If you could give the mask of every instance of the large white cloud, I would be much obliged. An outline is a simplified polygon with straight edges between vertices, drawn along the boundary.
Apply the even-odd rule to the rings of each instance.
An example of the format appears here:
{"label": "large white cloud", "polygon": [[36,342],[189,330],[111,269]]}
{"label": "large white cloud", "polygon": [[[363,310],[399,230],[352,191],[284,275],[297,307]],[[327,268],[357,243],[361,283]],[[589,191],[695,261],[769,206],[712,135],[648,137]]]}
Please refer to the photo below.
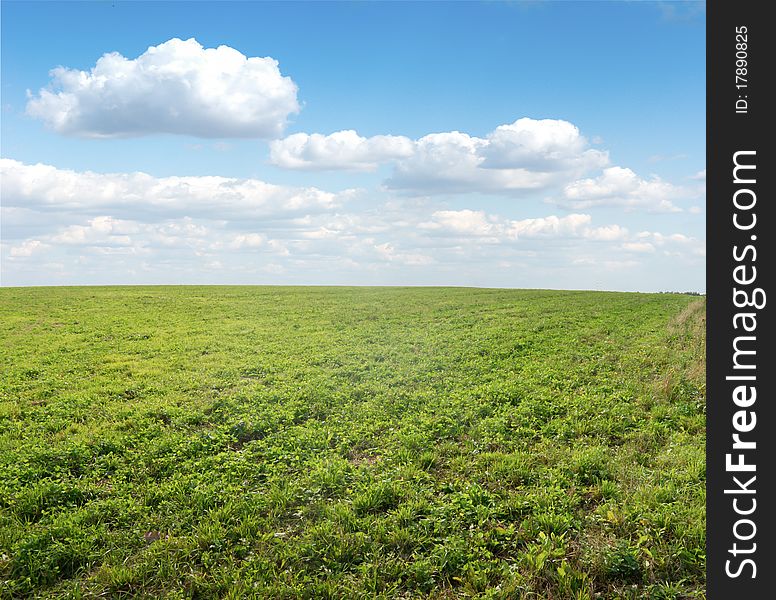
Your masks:
{"label": "large white cloud", "polygon": [[408,138],[402,136],[380,135],[367,138],[361,136],[353,130],[344,130],[329,135],[298,133],[281,140],[270,142],[271,160],[275,165],[289,169],[318,170],[375,170],[380,163],[409,156],[413,154],[413,142]]}
{"label": "large white cloud", "polygon": [[231,47],[205,48],[193,38],[184,41],[176,38],[150,48],[136,59],[129,59],[116,52],[103,55],[89,71],[59,67],[51,71],[52,83],[27,102],[27,114],[42,120],[51,128],[61,134],[88,137],[115,137],[165,133],[204,137],[271,138],[281,135],[289,116],[299,111],[296,83],[280,73],[277,61],[270,57],[247,57]]}
{"label": "large white cloud", "polygon": [[602,174],[595,178],[588,178],[575,181],[565,186],[562,197],[556,202],[571,209],[584,209],[596,206],[609,205],[616,205],[628,208],[641,208],[655,212],[677,212],[681,210],[671,201],[688,194],[686,190],[655,177],[648,180],[641,178],[629,168],[610,167],[603,170]]}
{"label": "large white cloud", "polygon": [[278,166],[291,169],[374,169],[381,163],[394,164],[393,173],[386,183],[388,188],[424,194],[474,192],[518,193],[567,183],[591,170],[600,168],[608,164],[607,152],[591,148],[576,126],[563,120],[521,118],[513,123],[500,126],[483,138],[456,131],[429,134],[416,140],[400,136],[377,136],[365,138],[350,130],[336,132],[326,136],[319,134],[296,134],[271,143],[271,161]]}
{"label": "large white cloud", "polygon": [[398,162],[392,175],[386,182],[388,189],[405,190],[423,194],[473,192],[486,192],[517,191],[541,188],[551,183],[552,178],[548,173],[533,171],[526,169],[497,169],[483,168],[482,164],[485,160],[484,154],[488,144],[487,140],[456,131],[426,135],[415,143],[415,151],[411,157]]}
{"label": "large white cloud", "polygon": [[605,152],[588,148],[588,143],[574,124],[563,120],[521,118],[513,123],[499,126],[487,136],[487,142],[481,153],[485,158],[481,166],[488,168],[510,169],[519,168],[542,172],[586,170],[603,166],[609,161]]}
{"label": "large white cloud", "polygon": [[241,179],[212,176],[191,176],[155,177],[141,172],[107,174],[73,171],[42,164],[28,165],[12,159],[0,159],[1,186],[4,206],[53,211],[71,211],[95,215],[110,212],[115,215],[128,215],[136,218],[157,219],[161,216],[199,216],[224,219],[259,218],[268,216],[331,210],[353,195],[352,190],[336,194],[313,188],[298,188],[275,185],[255,179]]}
{"label": "large white cloud", "polygon": [[[591,149],[584,149],[586,142],[576,136],[576,144],[570,144],[566,152],[558,152],[552,133],[560,122],[568,125],[578,135],[576,128],[564,122],[522,119],[509,126],[502,126],[485,138],[473,137],[457,131],[427,135],[417,141],[413,155],[397,162],[395,170],[386,183],[390,189],[407,190],[422,194],[472,192],[499,193],[517,193],[529,190],[538,190],[567,182],[591,169],[605,165],[609,159],[606,153]],[[536,134],[546,129],[550,132],[545,138]]]}

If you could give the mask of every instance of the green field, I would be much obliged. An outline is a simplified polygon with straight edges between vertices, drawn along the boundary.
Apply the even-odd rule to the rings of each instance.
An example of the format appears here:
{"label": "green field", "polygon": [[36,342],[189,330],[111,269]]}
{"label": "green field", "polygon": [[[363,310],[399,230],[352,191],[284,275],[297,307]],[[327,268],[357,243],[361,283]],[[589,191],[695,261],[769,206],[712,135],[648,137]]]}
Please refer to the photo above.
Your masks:
{"label": "green field", "polygon": [[196,287],[0,288],[0,593],[1,597],[332,598],[647,598],[705,598],[705,299],[687,295],[433,288]]}

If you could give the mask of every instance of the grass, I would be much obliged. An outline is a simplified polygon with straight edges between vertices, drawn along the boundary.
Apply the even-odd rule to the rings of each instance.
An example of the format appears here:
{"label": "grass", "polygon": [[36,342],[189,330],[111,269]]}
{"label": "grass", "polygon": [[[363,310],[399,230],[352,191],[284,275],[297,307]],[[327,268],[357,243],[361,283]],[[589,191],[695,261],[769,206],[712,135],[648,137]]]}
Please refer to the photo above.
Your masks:
{"label": "grass", "polygon": [[109,288],[0,288],[0,596],[54,598],[520,598],[545,599],[636,598],[705,598],[705,300],[684,295],[437,288],[114,287]]}

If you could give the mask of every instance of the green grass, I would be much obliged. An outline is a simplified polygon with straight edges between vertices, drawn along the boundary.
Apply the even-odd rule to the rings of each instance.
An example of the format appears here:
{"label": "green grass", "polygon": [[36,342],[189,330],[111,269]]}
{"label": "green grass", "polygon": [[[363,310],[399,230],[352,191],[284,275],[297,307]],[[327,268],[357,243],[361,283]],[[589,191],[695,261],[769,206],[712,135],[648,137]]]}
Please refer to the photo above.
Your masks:
{"label": "green grass", "polygon": [[1,597],[331,598],[640,598],[705,598],[705,300],[682,295],[430,288],[114,287],[0,289],[0,593]]}

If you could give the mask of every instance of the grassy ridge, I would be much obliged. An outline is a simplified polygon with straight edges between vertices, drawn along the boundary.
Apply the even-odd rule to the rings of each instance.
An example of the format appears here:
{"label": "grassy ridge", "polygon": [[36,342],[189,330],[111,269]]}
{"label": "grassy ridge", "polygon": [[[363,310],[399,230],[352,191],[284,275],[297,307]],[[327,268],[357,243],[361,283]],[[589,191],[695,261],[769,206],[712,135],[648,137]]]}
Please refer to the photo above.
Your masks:
{"label": "grassy ridge", "polygon": [[381,598],[702,598],[705,587],[705,467],[704,300],[680,295],[433,288],[116,287],[0,289],[0,595],[70,597]]}

